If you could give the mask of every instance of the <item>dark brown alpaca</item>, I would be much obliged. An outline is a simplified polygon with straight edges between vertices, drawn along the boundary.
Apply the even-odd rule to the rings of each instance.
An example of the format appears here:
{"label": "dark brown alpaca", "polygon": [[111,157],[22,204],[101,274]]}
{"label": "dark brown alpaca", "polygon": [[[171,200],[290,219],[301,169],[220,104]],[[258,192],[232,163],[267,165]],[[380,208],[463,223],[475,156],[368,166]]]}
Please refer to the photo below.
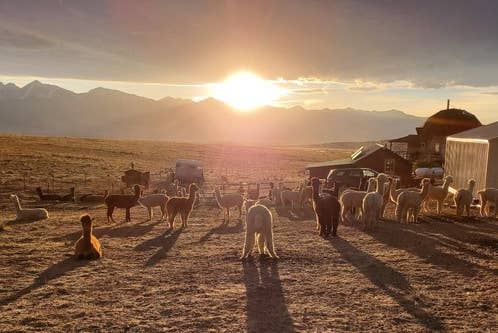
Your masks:
{"label": "dark brown alpaca", "polygon": [[97,259],[102,257],[102,249],[100,243],[96,237],[92,233],[93,226],[92,225],[93,219],[88,215],[83,215],[80,219],[82,226],[83,231],[82,236],[76,243],[75,248],[75,257],[78,259]]}
{"label": "dark brown alpaca", "polygon": [[126,222],[131,222],[130,209],[137,204],[141,194],[141,189],[139,185],[134,185],[134,195],[119,194],[115,194],[109,195],[105,198],[105,202],[107,206],[107,218],[109,223],[111,219],[113,223],[115,222],[112,215],[115,208],[122,208],[126,209]]}
{"label": "dark brown alpaca", "polygon": [[315,177],[311,179],[312,193],[312,204],[316,215],[317,223],[317,230],[319,231],[319,235],[323,237],[329,237],[331,230],[333,236],[337,236],[337,229],[339,220],[340,208],[340,204],[335,196],[328,193],[319,193],[319,188],[320,182],[318,178]]}
{"label": "dark brown alpaca", "polygon": [[180,213],[181,218],[182,222],[182,227],[186,227],[188,222],[188,218],[193,207],[196,197],[196,193],[199,189],[197,185],[193,183],[189,187],[189,197],[173,197],[168,200],[166,205],[168,217],[169,227],[173,228],[174,221],[177,214]]}
{"label": "dark brown alpaca", "polygon": [[62,197],[60,195],[56,194],[43,194],[41,187],[38,187],[37,186],[36,191],[40,199],[40,201],[61,201]]}

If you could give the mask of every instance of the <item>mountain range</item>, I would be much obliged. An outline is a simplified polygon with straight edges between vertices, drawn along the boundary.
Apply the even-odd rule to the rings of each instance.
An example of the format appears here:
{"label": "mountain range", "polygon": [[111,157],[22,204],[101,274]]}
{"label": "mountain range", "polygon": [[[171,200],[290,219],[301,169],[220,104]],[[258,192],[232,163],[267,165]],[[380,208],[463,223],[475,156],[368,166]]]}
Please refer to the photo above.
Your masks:
{"label": "mountain range", "polygon": [[12,83],[4,84],[0,83],[0,133],[7,134],[42,135],[132,139],[146,139],[210,143],[221,142],[285,144],[309,144],[342,141],[367,141],[398,137],[412,133],[424,122],[425,118],[409,115],[398,110],[380,111],[368,111],[349,108],[310,110],[301,107],[281,108],[268,106],[257,109],[251,112],[239,112],[220,101],[210,98],[197,102],[169,97],[156,100],[105,88],[97,88],[84,93],[75,93],[57,86],[34,81],[23,87],[19,87]]}

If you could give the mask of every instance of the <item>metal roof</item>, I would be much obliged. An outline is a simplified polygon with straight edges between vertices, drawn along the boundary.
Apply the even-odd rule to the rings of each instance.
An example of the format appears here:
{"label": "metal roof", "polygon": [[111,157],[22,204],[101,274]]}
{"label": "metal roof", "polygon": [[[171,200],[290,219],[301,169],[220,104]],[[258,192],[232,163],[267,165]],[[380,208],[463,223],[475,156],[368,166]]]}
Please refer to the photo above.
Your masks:
{"label": "metal roof", "polygon": [[306,169],[313,168],[321,167],[336,166],[346,166],[353,165],[364,158],[381,149],[385,147],[380,144],[376,144],[366,147],[361,147],[356,151],[348,158],[339,160],[330,161],[315,163],[310,164],[306,166]]}
{"label": "metal roof", "polygon": [[454,134],[448,137],[449,140],[469,139],[486,140],[490,140],[498,138],[498,121],[493,123],[475,128],[469,130]]}

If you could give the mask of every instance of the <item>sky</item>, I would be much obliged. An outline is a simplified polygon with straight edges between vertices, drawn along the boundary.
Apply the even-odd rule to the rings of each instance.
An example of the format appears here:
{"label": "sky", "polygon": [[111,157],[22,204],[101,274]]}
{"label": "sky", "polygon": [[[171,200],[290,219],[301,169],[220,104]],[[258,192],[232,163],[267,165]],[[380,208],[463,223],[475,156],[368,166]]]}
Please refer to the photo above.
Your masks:
{"label": "sky", "polygon": [[168,96],[195,99],[209,97],[214,84],[239,71],[250,71],[286,90],[286,94],[272,103],[278,106],[303,106],[307,108],[339,108],[350,107],[368,110],[398,109],[416,115],[427,116],[445,107],[448,97],[453,107],[465,109],[477,115],[484,124],[498,119],[498,1],[473,0],[399,1],[328,1],[268,0],[232,1],[228,0],[198,1],[181,0],[159,1],[98,1],[0,0],[0,81],[22,85],[34,79],[58,85],[77,92],[83,92],[99,86],[120,90],[156,99]]}

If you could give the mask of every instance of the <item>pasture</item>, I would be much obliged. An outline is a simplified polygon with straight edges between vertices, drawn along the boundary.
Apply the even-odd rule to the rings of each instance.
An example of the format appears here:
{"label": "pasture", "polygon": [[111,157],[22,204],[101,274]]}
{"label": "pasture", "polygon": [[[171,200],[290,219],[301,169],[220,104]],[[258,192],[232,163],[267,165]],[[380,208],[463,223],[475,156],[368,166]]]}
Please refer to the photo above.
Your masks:
{"label": "pasture", "polygon": [[[454,209],[446,207],[442,217],[424,213],[420,224],[399,224],[393,221],[393,205],[388,204],[388,219],[378,224],[376,230],[364,232],[361,227],[340,224],[338,238],[322,239],[316,234],[313,216],[302,210],[293,215],[286,209],[272,209],[274,220],[274,238],[279,260],[254,258],[245,262],[239,261],[244,237],[244,223],[235,212],[228,226],[224,224],[217,208],[203,202],[193,210],[188,228],[180,229],[179,219],[172,230],[159,220],[157,208],[152,221],[147,221],[146,209],[138,206],[131,209],[132,222],[124,223],[124,210],[115,211],[116,224],[107,224],[104,206],[73,203],[45,205],[38,202],[33,188],[53,182],[56,190],[61,192],[76,184],[77,193],[119,188],[119,176],[133,161],[137,169],[155,172],[172,165],[177,158],[191,158],[203,161],[207,182],[216,182],[222,175],[234,182],[254,182],[278,179],[291,182],[303,178],[303,167],[308,163],[345,157],[351,151],[347,148],[267,147],[224,145],[199,145],[165,142],[88,140],[83,139],[4,136],[0,140],[0,239],[0,331],[167,332],[325,332],[370,331],[409,332],[446,331],[493,332],[498,325],[498,222],[493,220],[454,218]],[[72,258],[74,242],[82,235],[78,216],[87,212],[96,217],[94,232],[102,244],[104,255],[99,261],[76,261]],[[25,207],[46,207],[51,215],[48,220],[30,223],[12,222],[15,216],[7,194],[18,193]]]}

